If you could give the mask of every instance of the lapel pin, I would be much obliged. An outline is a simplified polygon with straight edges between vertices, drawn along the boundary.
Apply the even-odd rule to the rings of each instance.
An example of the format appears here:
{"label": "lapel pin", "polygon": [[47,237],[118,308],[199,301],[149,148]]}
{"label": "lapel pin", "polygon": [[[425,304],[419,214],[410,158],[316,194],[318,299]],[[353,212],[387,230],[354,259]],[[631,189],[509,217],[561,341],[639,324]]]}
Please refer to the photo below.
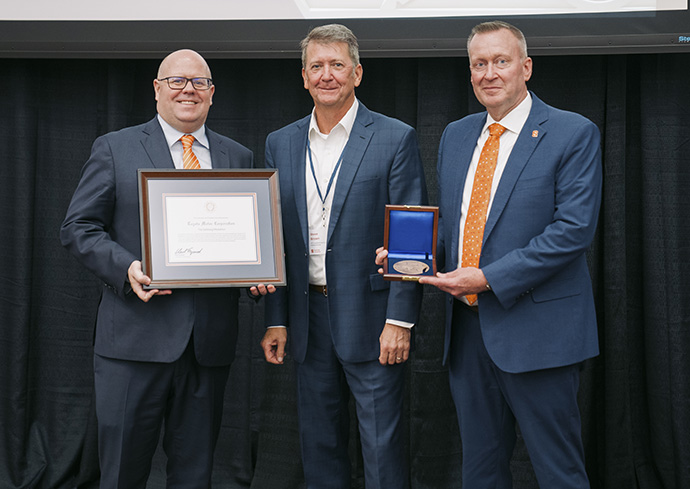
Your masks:
{"label": "lapel pin", "polygon": [[532,137],[537,139],[539,132],[538,130],[534,130],[532,133]]}

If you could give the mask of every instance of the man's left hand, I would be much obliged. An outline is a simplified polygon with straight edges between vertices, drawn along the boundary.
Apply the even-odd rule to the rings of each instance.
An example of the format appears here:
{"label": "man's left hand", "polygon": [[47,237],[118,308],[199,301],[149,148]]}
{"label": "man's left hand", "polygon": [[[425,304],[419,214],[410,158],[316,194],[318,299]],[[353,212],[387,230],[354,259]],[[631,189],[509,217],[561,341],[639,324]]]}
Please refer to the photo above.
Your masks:
{"label": "man's left hand", "polygon": [[452,295],[457,298],[470,294],[477,294],[487,291],[487,281],[483,273],[480,269],[471,267],[463,267],[447,273],[437,273],[436,276],[428,276],[420,277],[419,284],[430,284]]}
{"label": "man's left hand", "polygon": [[383,365],[391,365],[407,361],[409,357],[411,332],[410,329],[388,323],[387,322],[380,336],[380,353],[379,362]]}
{"label": "man's left hand", "polygon": [[270,293],[274,293],[276,290],[275,286],[271,284],[267,285],[261,284],[257,284],[259,285],[253,286],[249,289],[251,294],[254,296],[264,296]]}

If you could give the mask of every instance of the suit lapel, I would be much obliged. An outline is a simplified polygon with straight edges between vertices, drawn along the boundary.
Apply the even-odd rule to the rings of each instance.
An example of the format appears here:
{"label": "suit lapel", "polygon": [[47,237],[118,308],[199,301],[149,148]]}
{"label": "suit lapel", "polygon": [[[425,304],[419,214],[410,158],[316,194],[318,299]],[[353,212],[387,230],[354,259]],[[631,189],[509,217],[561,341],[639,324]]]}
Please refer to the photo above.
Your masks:
{"label": "suit lapel", "polygon": [[306,147],[310,116],[298,122],[295,130],[297,134],[288,137],[290,164],[289,169],[290,173],[286,179],[292,183],[295,203],[305,245],[308,250],[309,245],[308,241],[309,225],[307,210],[307,204],[305,175]]}
{"label": "suit lapel", "polygon": [[[143,134],[142,143],[146,152],[155,168],[175,168],[163,131],[158,122],[155,118],[143,127]],[[209,150],[211,155],[212,167],[221,169],[230,168],[230,160],[228,151],[218,134],[206,128],[206,133],[209,143]]]}
{"label": "suit lapel", "polygon": [[142,130],[143,134],[141,142],[145,151],[149,157],[154,168],[167,168],[174,169],[174,164],[162,129],[156,118],[145,124]]}
{"label": "suit lapel", "polygon": [[548,119],[548,115],[545,104],[532,93],[533,103],[530,114],[524,125],[512,150],[498,186],[485,227],[484,241],[487,240],[504,209],[522,172],[547,130],[542,124]]}
{"label": "suit lapel", "polygon": [[220,137],[215,133],[207,128],[206,129],[206,133],[209,143],[209,148],[211,156],[212,169],[226,169],[231,168],[229,154],[227,148],[223,145]]}
{"label": "suit lapel", "polygon": [[371,126],[373,123],[373,119],[368,109],[360,102],[357,115],[347,143],[343,151],[343,158],[337,179],[330,216],[328,236],[329,241],[339,219],[343,206],[358,170],[361,164],[368,146],[373,136],[374,132]]}

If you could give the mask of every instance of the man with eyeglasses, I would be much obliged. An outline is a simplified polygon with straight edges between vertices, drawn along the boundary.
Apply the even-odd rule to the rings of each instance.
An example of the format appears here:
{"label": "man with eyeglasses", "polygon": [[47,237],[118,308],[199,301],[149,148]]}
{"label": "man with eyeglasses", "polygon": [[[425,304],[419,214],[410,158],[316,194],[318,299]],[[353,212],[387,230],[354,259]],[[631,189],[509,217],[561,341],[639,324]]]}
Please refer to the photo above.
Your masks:
{"label": "man with eyeglasses", "polygon": [[[254,156],[247,148],[206,128],[205,123],[215,90],[208,65],[200,55],[190,49],[170,53],[161,63],[157,77],[153,82],[158,115],[147,123],[101,136],[95,141],[61,229],[61,241],[83,265],[101,279],[104,285],[98,311],[94,348],[95,392],[101,474],[100,488],[145,488],[163,422],[165,426],[163,445],[168,458],[167,488],[210,488],[213,454],[220,427],[225,386],[234,356],[238,325],[238,289],[225,288],[179,289],[174,290],[143,289],[151,280],[142,273],[137,182],[137,168],[250,168]],[[250,289],[253,295],[262,295],[276,288],[259,285]],[[183,148],[183,138],[191,141],[190,148]]]}

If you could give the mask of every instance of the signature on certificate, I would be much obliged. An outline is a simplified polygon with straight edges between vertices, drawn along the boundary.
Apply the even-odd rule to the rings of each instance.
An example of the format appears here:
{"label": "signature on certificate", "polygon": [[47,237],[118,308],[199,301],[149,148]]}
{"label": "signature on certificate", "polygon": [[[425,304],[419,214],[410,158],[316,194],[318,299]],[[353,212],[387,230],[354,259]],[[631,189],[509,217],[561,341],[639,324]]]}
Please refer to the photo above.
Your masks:
{"label": "signature on certificate", "polygon": [[175,252],[175,256],[191,256],[195,254],[200,254],[203,250],[203,248],[196,249],[194,248],[178,248]]}

